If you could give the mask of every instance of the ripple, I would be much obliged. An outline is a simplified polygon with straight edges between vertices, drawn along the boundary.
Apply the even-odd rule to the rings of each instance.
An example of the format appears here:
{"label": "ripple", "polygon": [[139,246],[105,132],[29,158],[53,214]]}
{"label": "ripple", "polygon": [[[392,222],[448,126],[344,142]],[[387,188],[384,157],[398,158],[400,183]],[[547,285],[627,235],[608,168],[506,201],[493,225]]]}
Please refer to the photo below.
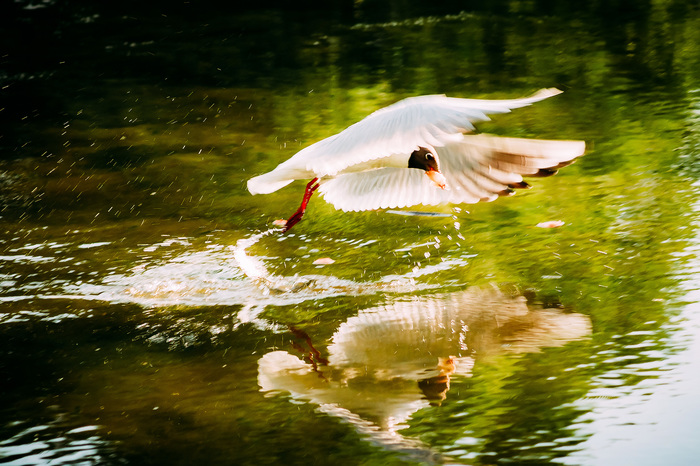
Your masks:
{"label": "ripple", "polygon": [[[417,265],[406,273],[386,275],[374,281],[364,282],[313,273],[284,276],[271,273],[261,258],[246,251],[263,238],[280,230],[272,229],[240,240],[234,245],[209,244],[203,249],[188,238],[180,237],[140,246],[145,253],[174,246],[184,247],[186,251],[172,255],[162,254],[156,259],[143,259],[139,264],[124,272],[109,272],[97,282],[86,278],[73,281],[52,281],[52,287],[56,292],[36,293],[46,287],[46,281],[27,282],[22,285],[21,294],[0,297],[4,301],[16,301],[32,299],[75,299],[100,300],[115,303],[135,303],[145,307],[239,305],[254,309],[272,305],[282,306],[346,295],[366,295],[386,292],[398,294],[431,289],[437,286],[429,283],[420,283],[416,279],[466,265],[465,258],[447,259],[436,264]],[[30,256],[11,256],[16,260],[25,260],[49,262],[56,259],[50,257]],[[361,241],[356,247],[372,244],[372,241]],[[88,244],[93,247],[109,244],[96,242]],[[189,251],[185,248],[197,248],[201,250]]]}
{"label": "ripple", "polygon": [[[3,464],[22,465],[48,464],[55,465],[72,465],[76,464],[91,465],[103,464],[106,458],[111,454],[111,444],[95,434],[99,427],[94,425],[81,426],[67,430],[51,424],[23,428],[7,439],[0,441],[0,456]],[[6,426],[4,430],[15,430],[22,427],[25,423],[21,422],[16,422]]]}
{"label": "ripple", "polygon": [[4,261],[18,263],[40,263],[49,262],[55,260],[53,257],[39,256],[34,256],[21,254],[19,255],[4,255],[0,256],[0,261]]}

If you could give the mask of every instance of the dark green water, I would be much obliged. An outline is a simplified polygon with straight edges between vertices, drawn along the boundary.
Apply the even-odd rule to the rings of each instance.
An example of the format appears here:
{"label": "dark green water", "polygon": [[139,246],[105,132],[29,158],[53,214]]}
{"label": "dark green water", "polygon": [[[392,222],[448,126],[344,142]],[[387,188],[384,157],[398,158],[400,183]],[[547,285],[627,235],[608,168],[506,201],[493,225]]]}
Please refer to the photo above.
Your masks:
{"label": "dark green water", "polygon": [[[696,2],[448,2],[444,5],[379,1],[252,5],[93,3],[19,1],[2,7],[0,73],[0,464],[365,464],[694,464],[700,452],[696,437],[700,424],[700,239],[700,182],[700,10]],[[554,177],[532,181],[533,190],[487,204],[423,208],[443,216],[400,216],[385,212],[341,213],[314,197],[304,220],[287,235],[271,230],[273,220],[288,217],[298,206],[304,185],[301,181],[269,196],[250,196],[246,179],[269,170],[305,146],[341,130],[379,108],[411,95],[442,93],[457,97],[516,98],[544,87],[560,87],[562,95],[483,124],[482,131],[519,137],[586,140],[587,155]],[[561,228],[536,228],[540,222],[563,220]],[[327,256],[333,264],[314,265]]]}

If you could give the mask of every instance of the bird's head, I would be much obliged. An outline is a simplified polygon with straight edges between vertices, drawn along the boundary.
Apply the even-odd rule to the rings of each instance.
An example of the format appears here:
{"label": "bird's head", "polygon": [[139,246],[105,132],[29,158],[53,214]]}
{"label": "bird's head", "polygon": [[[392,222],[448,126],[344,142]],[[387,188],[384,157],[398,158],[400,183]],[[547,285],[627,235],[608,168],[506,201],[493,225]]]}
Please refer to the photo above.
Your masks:
{"label": "bird's head", "polygon": [[442,189],[446,189],[447,187],[446,180],[440,171],[439,160],[438,156],[434,149],[431,148],[419,147],[418,150],[413,151],[409,159],[408,168],[414,168],[424,170],[433,183]]}

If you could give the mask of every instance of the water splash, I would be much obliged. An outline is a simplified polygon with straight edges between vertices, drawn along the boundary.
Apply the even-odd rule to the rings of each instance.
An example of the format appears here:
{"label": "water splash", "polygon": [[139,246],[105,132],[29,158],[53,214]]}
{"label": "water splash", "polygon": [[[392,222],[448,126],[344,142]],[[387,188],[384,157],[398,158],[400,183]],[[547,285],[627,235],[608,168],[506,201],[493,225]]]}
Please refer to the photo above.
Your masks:
{"label": "water splash", "polygon": [[[465,267],[468,257],[446,259],[434,265],[417,263],[411,270],[401,274],[391,274],[366,282],[340,278],[332,275],[308,274],[282,275],[270,272],[264,260],[279,261],[280,258],[264,258],[250,252],[250,248],[281,230],[274,228],[239,239],[232,245],[226,245],[223,239],[209,237],[204,245],[195,238],[179,237],[167,238],[156,243],[139,245],[140,252],[137,264],[126,270],[107,269],[106,273],[100,275],[84,274],[63,281],[52,280],[49,288],[46,281],[26,283],[20,288],[13,286],[12,292],[0,297],[0,301],[19,301],[31,299],[71,299],[98,300],[115,303],[134,303],[145,307],[241,305],[252,320],[268,305],[286,306],[343,295],[364,295],[380,293],[407,293],[436,288],[438,284],[431,284],[421,278],[453,268]],[[83,243],[62,244],[60,265],[51,266],[57,274],[73,263],[80,260],[78,251],[84,251]],[[52,255],[21,256],[15,255],[11,259],[22,263],[41,261],[46,264],[58,263]],[[7,284],[14,284],[15,277],[4,277]],[[438,247],[439,243],[431,240],[429,248]],[[414,250],[426,245],[422,244],[409,247]],[[46,270],[46,277],[52,277],[51,272]]]}

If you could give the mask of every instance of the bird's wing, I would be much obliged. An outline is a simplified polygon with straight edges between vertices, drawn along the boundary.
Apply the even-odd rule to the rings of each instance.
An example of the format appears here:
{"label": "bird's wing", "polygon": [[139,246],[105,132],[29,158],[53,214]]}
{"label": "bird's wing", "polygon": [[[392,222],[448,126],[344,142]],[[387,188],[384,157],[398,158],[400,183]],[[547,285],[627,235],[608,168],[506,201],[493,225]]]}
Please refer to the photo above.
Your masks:
{"label": "bird's wing", "polygon": [[447,202],[446,194],[449,192],[438,189],[422,170],[405,168],[388,167],[368,171],[344,174],[322,183],[319,190],[325,200],[339,210],[348,211],[360,211],[384,208],[400,208],[418,204],[435,205]]}
{"label": "bird's wing", "polygon": [[557,169],[570,164],[586,150],[584,141],[544,140],[500,137],[485,134],[465,136],[462,142],[445,145],[437,150],[441,170],[452,193],[449,202],[456,203],[472,203],[480,200],[491,201],[500,196],[512,194],[512,189],[529,186],[523,180],[523,176],[538,177],[550,176],[556,173]]}
{"label": "bird's wing", "polygon": [[496,137],[488,135],[465,136],[464,141],[447,144],[437,149],[441,170],[447,181],[448,190],[439,189],[425,174],[423,170],[404,168],[387,168],[344,174],[323,183],[320,190],[325,200],[341,210],[352,211],[407,207],[418,204],[435,205],[446,203],[476,203],[480,201],[491,201],[500,196],[512,194],[513,189],[528,187],[523,181],[523,176],[548,176],[556,173],[556,169],[569,164],[585,151],[585,143],[581,141],[555,141]]}
{"label": "bird's wing", "polygon": [[281,165],[302,168],[312,172],[317,176],[333,176],[341,172],[347,167],[399,153],[409,154],[421,146],[441,147],[451,142],[461,139],[463,133],[472,131],[474,122],[490,120],[486,114],[506,113],[515,108],[522,107],[561,93],[558,89],[551,88],[541,90],[529,97],[510,100],[486,100],[453,98],[436,95],[408,98],[373,113],[364,119],[335,135],[320,141],[300,151],[291,159]]}

